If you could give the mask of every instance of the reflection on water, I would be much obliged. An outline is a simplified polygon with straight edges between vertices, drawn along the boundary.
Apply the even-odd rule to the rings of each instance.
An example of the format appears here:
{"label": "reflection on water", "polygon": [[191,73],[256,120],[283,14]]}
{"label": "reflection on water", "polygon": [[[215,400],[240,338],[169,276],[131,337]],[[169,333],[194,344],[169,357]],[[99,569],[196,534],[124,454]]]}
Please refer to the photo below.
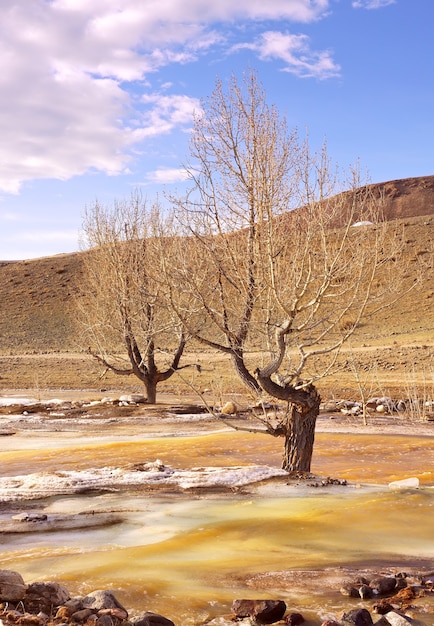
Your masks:
{"label": "reflection on water", "polygon": [[[397,570],[431,560],[434,569],[434,543],[432,520],[434,516],[434,447],[432,438],[318,433],[312,468],[317,474],[347,479],[352,483],[347,487],[312,488],[303,483],[297,489],[280,484],[279,489],[221,496],[159,497],[125,493],[71,496],[48,499],[39,506],[49,513],[67,513],[83,511],[120,511],[124,521],[114,526],[77,531],[2,536],[2,567],[20,571],[26,580],[57,580],[64,583],[73,594],[86,593],[98,588],[114,589],[119,600],[129,608],[162,612],[179,624],[195,624],[229,612],[232,599],[242,597],[278,597],[284,599],[291,610],[301,611],[316,621],[330,615],[336,615],[359,603],[343,597],[334,589],[321,590],[308,585],[302,587],[276,579],[271,586],[257,583],[258,575],[293,570],[339,567],[391,566]],[[71,439],[60,446],[38,438],[34,449],[9,439],[10,449],[0,452],[1,476],[35,472],[131,464],[159,459],[174,467],[185,467],[258,463],[280,466],[282,441],[271,437],[230,432],[192,437],[118,441]],[[422,488],[412,491],[392,491],[387,488],[388,481],[418,475]],[[434,624],[434,613],[423,619],[428,624]]]}

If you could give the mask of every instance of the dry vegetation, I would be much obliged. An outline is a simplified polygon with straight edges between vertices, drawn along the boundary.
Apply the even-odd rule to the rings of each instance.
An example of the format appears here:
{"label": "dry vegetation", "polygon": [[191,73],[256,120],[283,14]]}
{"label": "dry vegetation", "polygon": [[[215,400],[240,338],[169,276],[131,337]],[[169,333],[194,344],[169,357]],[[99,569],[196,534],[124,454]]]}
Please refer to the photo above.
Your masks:
{"label": "dry vegetation", "polygon": [[[397,301],[393,307],[382,311],[375,317],[364,322],[342,353],[343,370],[333,377],[322,381],[321,391],[324,396],[339,396],[357,391],[357,369],[359,381],[374,395],[385,393],[393,394],[399,391],[432,395],[433,384],[434,307],[433,244],[434,240],[434,177],[387,182],[384,190],[391,198],[387,213],[392,225],[402,227],[402,245],[407,270],[405,280],[408,285],[416,282],[422,268],[423,278],[416,287]],[[2,314],[0,318],[0,390],[21,389],[37,390],[52,389],[110,389],[141,390],[137,380],[106,373],[86,352],[86,346],[81,346],[76,325],[75,299],[82,269],[82,252],[19,262],[0,262],[1,296]],[[196,346],[185,358],[202,364],[202,374],[188,370],[185,381],[176,375],[159,388],[160,393],[191,393],[191,385],[200,390],[209,389],[216,399],[225,395],[244,391],[224,355],[205,352]]]}

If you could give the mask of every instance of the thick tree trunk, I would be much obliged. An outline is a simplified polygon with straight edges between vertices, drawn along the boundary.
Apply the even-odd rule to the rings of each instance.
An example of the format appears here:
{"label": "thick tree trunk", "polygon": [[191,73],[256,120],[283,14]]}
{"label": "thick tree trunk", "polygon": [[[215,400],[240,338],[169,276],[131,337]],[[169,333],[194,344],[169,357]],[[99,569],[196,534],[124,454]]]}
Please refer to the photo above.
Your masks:
{"label": "thick tree trunk", "polygon": [[144,382],[146,390],[147,404],[156,404],[157,390],[157,380],[153,379],[151,380],[147,379],[149,380],[144,380]]}
{"label": "thick tree trunk", "polygon": [[273,397],[288,402],[288,414],[285,422],[279,425],[279,431],[274,433],[278,436],[283,436],[285,440],[282,468],[290,472],[309,472],[311,467],[316,421],[319,413],[320,401],[320,396],[314,385],[310,384],[305,386],[281,385],[272,380],[271,377],[280,361],[280,358],[265,368],[255,372],[258,380],[262,388]]}
{"label": "thick tree trunk", "polygon": [[314,443],[316,421],[319,413],[319,396],[317,396],[317,400],[309,407],[293,404],[288,405],[288,417],[284,436],[285,440],[284,445],[284,452],[282,464],[282,468],[290,472],[310,472]]}

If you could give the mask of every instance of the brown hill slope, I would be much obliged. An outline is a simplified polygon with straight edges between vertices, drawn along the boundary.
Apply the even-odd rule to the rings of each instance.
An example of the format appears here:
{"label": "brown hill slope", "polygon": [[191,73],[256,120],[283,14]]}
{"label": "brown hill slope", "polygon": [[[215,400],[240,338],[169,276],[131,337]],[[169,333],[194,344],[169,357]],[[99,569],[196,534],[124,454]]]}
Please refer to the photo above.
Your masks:
{"label": "brown hill slope", "polygon": [[370,185],[375,197],[383,197],[384,201],[384,215],[389,220],[394,219],[430,215],[434,215],[434,176],[426,176],[424,177],[401,179]]}
{"label": "brown hill slope", "polygon": [[77,348],[74,321],[74,296],[82,265],[80,252],[17,262],[0,262],[0,292],[1,300],[0,331],[0,353],[7,354],[28,352],[30,353],[41,352],[66,351]]}
{"label": "brown hill slope", "polygon": [[[94,385],[98,378],[98,367],[93,363],[84,376],[83,363],[89,360],[82,354],[79,364],[66,364],[65,358],[53,359],[57,353],[74,353],[79,351],[75,321],[74,296],[82,267],[82,252],[17,262],[0,262],[0,356],[0,388],[33,386],[35,378],[34,370],[43,370],[43,365],[36,359],[36,355],[52,354],[50,360],[58,371],[63,370],[61,385],[74,386],[71,378],[83,369],[83,376],[78,385]],[[420,287],[398,301],[395,306],[382,312],[377,318],[362,325],[356,343],[363,350],[383,350],[384,346],[389,346],[389,355],[384,360],[384,369],[392,368],[398,345],[401,351],[398,357],[402,365],[409,368],[420,362],[421,367],[432,372],[432,348],[434,341],[434,280],[432,263],[434,235],[434,176],[392,181],[371,186],[375,194],[386,196],[385,214],[389,220],[397,220],[403,227],[402,243],[409,283],[414,280],[422,260],[425,267],[424,279]],[[56,386],[55,378],[41,374],[43,386]],[[70,366],[71,374],[65,373]],[[28,355],[24,362],[22,355]]]}

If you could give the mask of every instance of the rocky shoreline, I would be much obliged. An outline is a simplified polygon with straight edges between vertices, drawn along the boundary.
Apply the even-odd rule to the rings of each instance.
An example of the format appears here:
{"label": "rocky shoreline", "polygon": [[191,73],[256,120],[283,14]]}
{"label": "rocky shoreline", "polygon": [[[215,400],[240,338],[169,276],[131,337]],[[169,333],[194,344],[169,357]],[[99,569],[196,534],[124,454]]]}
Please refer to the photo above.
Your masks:
{"label": "rocky shoreline", "polygon": [[[224,428],[258,424],[254,416],[255,408],[245,404],[245,400],[237,397],[226,404],[233,406],[233,410],[218,407],[211,413],[192,396],[186,396],[180,405],[178,397],[161,394],[161,402],[155,405],[147,405],[142,394],[128,394],[97,398],[95,392],[58,392],[59,397],[50,399],[48,392],[40,399],[24,397],[14,389],[0,396],[0,436],[13,436],[18,431],[28,430],[37,431],[54,429],[59,432],[65,428],[91,431],[109,420],[111,431],[129,425],[146,426],[147,432],[160,432],[163,425],[165,432],[177,432],[180,423],[190,431],[210,431],[216,428]],[[346,400],[323,402],[316,424],[316,432],[348,432],[410,434],[431,436],[434,432],[434,409],[431,405],[424,419],[415,419],[406,411],[396,410],[400,401],[393,401],[389,398],[374,398],[368,408],[367,423],[362,422],[360,403]],[[265,430],[259,426],[258,432]]]}
{"label": "rocky shoreline", "polygon": [[[112,591],[96,590],[83,597],[72,597],[64,586],[56,582],[34,582],[27,585],[19,573],[12,570],[0,570],[0,626],[176,626],[172,620],[160,614],[147,611],[132,617],[129,612],[118,600]],[[365,572],[342,583],[339,590],[343,596],[369,602],[369,608],[352,606],[339,617],[322,621],[322,626],[376,626],[406,626],[424,623],[423,615],[434,614],[434,605],[420,607],[418,603],[429,597],[434,599],[434,571],[419,571],[411,574],[400,572],[393,575],[383,575],[373,572],[367,577]],[[291,626],[299,626],[306,621],[301,613],[287,611],[287,605],[283,599],[237,599],[232,602],[231,613],[206,623],[229,624],[245,620],[250,624],[271,624],[282,623]]]}

